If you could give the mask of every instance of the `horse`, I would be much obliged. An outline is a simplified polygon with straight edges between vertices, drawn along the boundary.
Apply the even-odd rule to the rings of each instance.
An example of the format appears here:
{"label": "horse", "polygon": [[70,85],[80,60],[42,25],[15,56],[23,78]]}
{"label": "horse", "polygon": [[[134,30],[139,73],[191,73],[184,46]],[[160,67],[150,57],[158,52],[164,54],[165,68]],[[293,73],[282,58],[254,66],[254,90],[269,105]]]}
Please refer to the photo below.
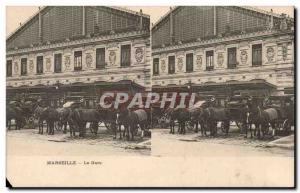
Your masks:
{"label": "horse", "polygon": [[164,115],[167,119],[168,117],[170,121],[169,123],[170,129],[170,133],[173,134],[175,133],[175,123],[177,117],[179,117],[175,115],[179,113],[175,111],[174,108],[168,108],[167,110],[166,108],[165,115]]}
{"label": "horse", "polygon": [[[142,109],[135,110],[133,111],[126,108],[119,110],[117,118],[117,122],[119,126],[119,131],[121,132],[121,125],[125,126],[124,127],[124,131],[122,135],[127,137],[127,140],[134,140],[134,136],[136,133],[139,125],[142,131],[141,138],[145,137],[144,136],[144,133],[148,126],[149,121],[148,119],[148,115],[146,111]],[[122,138],[121,135],[121,133],[120,134],[120,138]]]}
{"label": "horse", "polygon": [[48,115],[46,119],[47,124],[49,128],[48,133],[50,135],[54,135],[54,128],[55,122],[60,120],[60,115],[57,110],[58,109],[56,109],[52,107],[48,107],[47,110],[47,115]]}
{"label": "horse", "polygon": [[226,135],[228,135],[230,122],[230,118],[229,118],[227,110],[225,108],[213,107],[209,107],[205,109],[204,108],[202,116],[205,123],[210,129],[210,136],[216,136],[217,134],[217,123],[220,121],[224,123],[225,131]]}
{"label": "horse", "polygon": [[70,135],[73,136],[71,135],[75,136],[75,128],[78,128],[80,137],[84,137],[86,134],[86,123],[88,122],[92,123],[93,129],[95,134],[97,134],[98,126],[98,124],[101,119],[101,114],[96,110],[98,109],[86,109],[79,107],[80,108],[75,108],[71,110],[69,117],[70,123],[74,126],[70,127]]}
{"label": "horse", "polygon": [[186,130],[185,131],[185,126],[186,122],[190,119],[190,114],[187,109],[178,107],[174,108],[168,108],[166,111],[167,116],[170,117],[170,133],[174,134],[175,132],[175,121],[177,120],[179,125],[178,128],[178,133],[181,134],[185,134]]}
{"label": "horse", "polygon": [[106,124],[110,125],[110,126],[112,129],[114,133],[114,139],[118,138],[117,137],[117,128],[116,124],[117,118],[117,112],[113,109],[102,108],[99,104],[97,107],[97,111],[99,112],[100,116],[100,121],[105,123]]}
{"label": "horse", "polygon": [[[41,107],[38,103],[34,111],[33,116],[36,120],[37,118],[39,131],[38,133],[41,134],[43,134],[43,129],[44,121],[46,121],[46,123],[47,123],[48,113],[49,113],[48,108],[49,107]],[[49,128],[48,124],[47,125],[47,133]]]}
{"label": "horse", "polygon": [[198,133],[199,129],[198,128],[199,124],[200,126],[202,136],[207,134],[206,133],[205,122],[203,118],[204,109],[208,107],[208,103],[205,101],[199,101],[196,103],[190,108],[188,110],[190,113],[190,119],[193,124],[196,125],[195,132],[196,133]]}
{"label": "horse", "polygon": [[32,117],[36,106],[38,103],[36,100],[32,99],[28,99],[23,103],[22,103],[21,107],[24,113],[24,115],[23,115],[27,121],[25,122],[29,122],[33,121]]}
{"label": "horse", "polygon": [[149,117],[151,117],[151,124],[150,124],[152,128],[159,126],[164,127],[165,125],[163,121],[166,121],[163,119],[167,118],[164,115],[164,110],[158,107],[151,107],[151,113]]}
{"label": "horse", "polygon": [[[66,133],[67,131],[67,125],[68,125],[70,110],[71,112],[70,108],[62,107],[61,108],[57,108],[56,110],[59,116],[57,117],[59,118],[58,123],[59,123],[58,126],[62,128],[60,129],[63,129],[63,133]],[[70,123],[69,124],[70,126]]]}
{"label": "horse", "polygon": [[250,109],[249,117],[251,138],[253,137],[252,133],[252,129],[251,125],[254,124],[255,126],[254,136],[257,133],[259,139],[261,138],[261,134],[262,134],[262,138],[263,140],[268,131],[269,125],[271,125],[272,131],[272,137],[274,137],[275,133],[275,125],[278,119],[278,113],[276,109],[274,108],[268,108],[264,110],[258,105],[252,105],[252,107]]}
{"label": "horse", "polygon": [[199,131],[199,127],[200,125],[201,136],[206,135],[206,128],[204,119],[203,115],[204,111],[204,108],[198,108],[200,109],[196,109],[192,111],[190,111],[190,119],[193,124],[194,126],[195,124],[195,131],[193,132],[198,133]]}

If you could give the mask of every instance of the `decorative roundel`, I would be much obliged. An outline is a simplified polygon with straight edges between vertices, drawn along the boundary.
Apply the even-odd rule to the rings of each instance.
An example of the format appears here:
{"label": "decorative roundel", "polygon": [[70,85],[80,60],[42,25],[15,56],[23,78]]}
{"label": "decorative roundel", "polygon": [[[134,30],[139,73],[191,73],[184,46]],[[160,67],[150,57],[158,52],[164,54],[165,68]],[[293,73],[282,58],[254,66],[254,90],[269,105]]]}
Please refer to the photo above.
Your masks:
{"label": "decorative roundel", "polygon": [[143,48],[139,47],[140,48],[136,48],[135,52],[135,56],[136,62],[141,63],[143,60],[144,56],[144,52]]}
{"label": "decorative roundel", "polygon": [[248,54],[246,50],[242,50],[241,53],[240,57],[242,64],[246,64],[248,59]]}
{"label": "decorative roundel", "polygon": [[30,72],[33,72],[34,68],[34,65],[33,60],[30,60],[29,63],[29,68]]}
{"label": "decorative roundel", "polygon": [[178,64],[177,64],[179,72],[180,71],[182,71],[183,65],[183,58],[181,57],[179,58],[178,59]]}
{"label": "decorative roundel", "polygon": [[272,62],[274,60],[275,52],[274,48],[272,47],[268,47],[267,50],[267,58],[268,62]]}
{"label": "decorative roundel", "polygon": [[218,66],[223,66],[224,58],[224,57],[223,53],[218,53],[217,60]]}
{"label": "decorative roundel", "polygon": [[161,66],[162,72],[165,72],[166,68],[166,65],[165,60],[161,60]]}
{"label": "decorative roundel", "polygon": [[116,59],[116,52],[114,51],[110,51],[109,54],[109,62],[111,65],[115,65]]}
{"label": "decorative roundel", "polygon": [[15,73],[18,73],[19,69],[18,63],[16,62],[14,62],[14,69]]}
{"label": "decorative roundel", "polygon": [[196,55],[196,64],[198,67],[199,68],[203,67],[202,66],[202,56],[200,55]]}
{"label": "decorative roundel", "polygon": [[87,53],[86,56],[86,64],[87,68],[90,68],[92,66],[93,60],[92,55],[89,53]]}

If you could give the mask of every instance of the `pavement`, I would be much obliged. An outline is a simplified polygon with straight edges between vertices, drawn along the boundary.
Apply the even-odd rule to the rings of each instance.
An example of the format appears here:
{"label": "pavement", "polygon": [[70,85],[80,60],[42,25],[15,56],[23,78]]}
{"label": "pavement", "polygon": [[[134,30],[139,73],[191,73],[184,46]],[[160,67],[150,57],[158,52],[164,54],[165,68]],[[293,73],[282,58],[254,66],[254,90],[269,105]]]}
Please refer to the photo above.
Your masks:
{"label": "pavement", "polygon": [[11,130],[7,132],[7,155],[58,155],[60,154],[68,156],[79,155],[139,155],[146,156],[151,154],[151,142],[149,138],[140,139],[137,136],[135,141],[127,141],[124,139],[113,139],[113,135],[108,133],[105,129],[98,131],[100,132],[96,135],[89,133],[88,132],[85,138],[74,137],[70,137],[69,133],[65,134],[61,131],[56,131],[54,135],[48,135],[44,133],[43,135],[38,134],[38,129],[25,129],[21,130]]}
{"label": "pavement", "polygon": [[152,130],[152,138],[146,138],[142,139],[138,137],[133,141],[129,141],[117,139],[113,139],[113,135],[109,133],[104,128],[99,130],[97,135],[87,132],[86,138],[70,137],[69,133],[63,135],[62,131],[56,131],[55,135],[39,135],[37,129],[12,130],[7,132],[7,155],[45,155],[62,153],[68,155],[133,155],[172,156],[235,156],[239,157],[244,156],[279,156],[294,157],[294,137],[293,135],[273,140],[267,137],[265,140],[259,140],[255,138],[246,138],[233,129],[228,136],[220,132],[217,137],[202,136],[200,133],[196,133],[189,131],[184,135],[174,134],[170,134],[168,129],[156,128]]}
{"label": "pavement", "polygon": [[295,139],[294,135],[288,135],[290,136],[283,137],[279,139],[272,141],[265,145],[268,147],[276,147],[285,148],[289,149],[294,150],[294,142],[295,144],[294,139]]}
{"label": "pavement", "polygon": [[174,134],[170,134],[168,129],[157,128],[152,130],[152,155],[155,156],[219,156],[230,157],[234,156],[239,157],[247,156],[245,157],[254,156],[276,156],[293,157],[294,153],[293,149],[282,148],[278,146],[268,146],[268,145],[272,139],[259,140],[255,138],[245,138],[245,135],[241,135],[236,132],[232,132],[227,136],[221,133],[216,137],[203,136],[199,133],[195,133],[192,131],[187,132],[185,135]]}

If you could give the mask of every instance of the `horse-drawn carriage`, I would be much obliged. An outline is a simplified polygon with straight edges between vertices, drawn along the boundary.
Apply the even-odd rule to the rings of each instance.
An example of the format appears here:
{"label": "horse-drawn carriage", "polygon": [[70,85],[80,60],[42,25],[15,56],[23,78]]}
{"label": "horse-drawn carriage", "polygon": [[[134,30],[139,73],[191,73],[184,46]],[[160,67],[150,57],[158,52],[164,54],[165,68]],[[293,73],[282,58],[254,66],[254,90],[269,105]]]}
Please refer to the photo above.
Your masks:
{"label": "horse-drawn carriage", "polygon": [[[180,122],[182,122],[184,128],[190,129],[196,126],[196,131],[198,131],[198,124],[201,128],[201,132],[208,130],[215,135],[219,124],[223,132],[228,134],[229,128],[235,124],[241,133],[245,133],[246,135],[249,128],[252,136],[252,126],[255,126],[255,131],[258,129],[263,130],[263,135],[268,134],[269,127],[271,126],[273,130],[273,136],[275,131],[282,130],[287,132],[290,131],[294,121],[294,107],[293,96],[260,96],[236,95],[223,98],[224,102],[224,106],[220,105],[221,103],[213,96],[210,95],[205,97],[199,97],[193,107],[181,109],[175,106],[179,104],[177,100],[174,108],[159,109],[160,105],[158,104],[154,105],[153,108],[160,116],[154,115],[157,119],[156,123],[160,123],[160,126],[165,127],[165,128],[171,126],[171,133],[174,133],[174,127],[176,122],[178,122],[178,128],[180,128]],[[275,124],[278,128],[273,128]]]}
{"label": "horse-drawn carriage", "polygon": [[[81,98],[76,106],[71,107],[74,115],[75,125],[79,125],[76,127],[87,127],[91,129],[91,133],[97,134],[99,127],[105,126],[109,132],[114,132],[115,136],[118,130],[118,126],[122,125],[124,127],[123,130],[127,130],[127,127],[134,127],[134,134],[131,133],[132,136],[137,134],[138,126],[142,131],[142,136],[146,130],[145,135],[149,135],[148,131],[150,126],[150,109],[141,109],[137,107],[131,107],[129,110],[128,107],[131,100],[123,103],[117,104],[116,99],[114,94],[110,97],[106,97],[104,101],[100,100],[100,97],[94,98],[92,102],[87,97]],[[119,131],[121,134],[121,127],[119,127]],[[147,99],[144,96],[142,99],[143,100]],[[129,98],[132,99],[132,96],[129,95]],[[88,103],[85,101],[89,101]]]}
{"label": "horse-drawn carriage", "polygon": [[288,134],[291,130],[294,125],[294,95],[285,95],[283,96],[270,96],[265,99],[263,104],[265,109],[271,108],[276,109],[277,117],[276,124],[276,128],[279,133],[282,131],[286,134]]}
{"label": "horse-drawn carriage", "polygon": [[[225,104],[225,108],[228,116],[231,122],[234,122],[237,127],[242,131],[243,130],[247,121],[246,117],[247,105],[249,97],[250,96],[233,95],[235,96],[229,97]],[[221,124],[221,128],[223,132],[224,130],[224,124]]]}
{"label": "horse-drawn carriage", "polygon": [[16,127],[22,128],[25,127],[31,127],[35,124],[34,123],[33,113],[36,102],[37,104],[38,99],[37,97],[27,96],[20,96],[18,95],[13,98],[11,98],[8,102],[7,100],[6,108],[8,127],[10,130],[10,126],[13,119],[14,120]]}
{"label": "horse-drawn carriage", "polygon": [[[203,110],[204,109],[211,104],[215,103],[215,101],[212,101],[213,96],[209,95],[205,96],[196,96],[194,101],[197,101],[192,106],[190,103],[191,95],[186,96],[183,101],[180,95],[177,95],[175,99],[174,106],[170,106],[170,102],[165,104],[164,106],[161,106],[161,102],[158,102],[152,105],[152,112],[154,121],[153,125],[162,128],[166,128],[171,127],[171,133],[174,133],[174,127],[178,124],[178,131],[185,133],[186,129],[192,131],[195,127],[195,131],[198,132],[199,117]],[[205,126],[201,125],[201,129]],[[183,105],[184,102],[184,107]]]}

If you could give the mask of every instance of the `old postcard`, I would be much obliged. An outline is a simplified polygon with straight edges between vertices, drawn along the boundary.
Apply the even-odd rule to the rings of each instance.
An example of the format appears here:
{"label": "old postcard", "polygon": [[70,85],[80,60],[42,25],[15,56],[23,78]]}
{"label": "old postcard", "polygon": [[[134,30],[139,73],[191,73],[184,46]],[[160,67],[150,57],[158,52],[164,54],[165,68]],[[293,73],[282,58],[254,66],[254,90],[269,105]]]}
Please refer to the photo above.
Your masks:
{"label": "old postcard", "polygon": [[6,6],[6,15],[6,171],[7,185],[14,188],[27,187],[183,187],[215,188],[256,187],[264,188],[275,187],[293,188],[295,184],[295,87],[295,30],[294,7],[232,6],[143,6],[88,6],[71,5],[67,6]]}

